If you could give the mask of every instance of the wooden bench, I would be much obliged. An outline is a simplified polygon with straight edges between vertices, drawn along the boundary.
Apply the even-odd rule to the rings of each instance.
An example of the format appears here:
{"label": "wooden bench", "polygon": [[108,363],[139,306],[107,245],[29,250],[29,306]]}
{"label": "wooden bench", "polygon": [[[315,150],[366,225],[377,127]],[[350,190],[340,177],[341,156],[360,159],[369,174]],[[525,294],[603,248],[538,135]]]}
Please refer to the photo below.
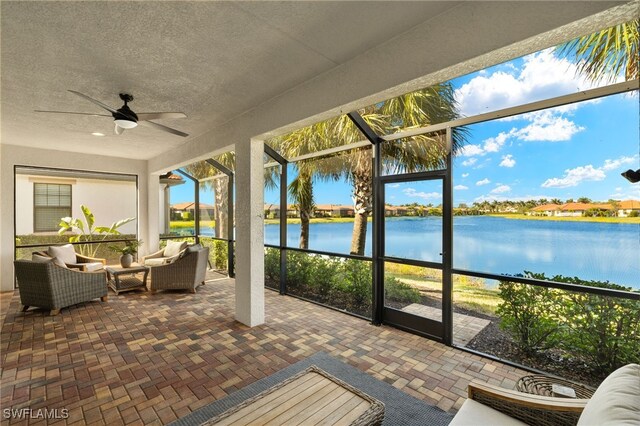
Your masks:
{"label": "wooden bench", "polygon": [[284,424],[323,425],[381,425],[384,415],[384,404],[346,383],[332,376],[314,365],[305,370],[207,421],[203,425],[280,425]]}

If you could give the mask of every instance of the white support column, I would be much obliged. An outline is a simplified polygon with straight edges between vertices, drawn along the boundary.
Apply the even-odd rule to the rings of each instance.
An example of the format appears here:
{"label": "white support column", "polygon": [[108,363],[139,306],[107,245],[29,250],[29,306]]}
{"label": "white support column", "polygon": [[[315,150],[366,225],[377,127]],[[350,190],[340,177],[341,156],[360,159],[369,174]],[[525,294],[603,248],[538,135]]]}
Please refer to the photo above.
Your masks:
{"label": "white support column", "polygon": [[[146,205],[144,206],[145,216],[140,218],[139,231],[144,244],[139,255],[151,253],[158,249],[159,241],[159,224],[160,210],[159,199],[160,191],[159,176],[154,174],[147,174],[146,179],[140,179],[139,184],[140,188],[145,187],[146,197],[143,198],[143,191],[140,191],[140,201],[146,200]],[[142,206],[140,206],[140,214],[142,217],[143,211]]]}
{"label": "white support column", "polygon": [[236,207],[235,211],[236,223],[236,312],[235,319],[251,327],[264,324],[264,267],[263,206],[264,191],[263,156],[264,151],[263,140],[252,140],[235,144],[236,164]]}

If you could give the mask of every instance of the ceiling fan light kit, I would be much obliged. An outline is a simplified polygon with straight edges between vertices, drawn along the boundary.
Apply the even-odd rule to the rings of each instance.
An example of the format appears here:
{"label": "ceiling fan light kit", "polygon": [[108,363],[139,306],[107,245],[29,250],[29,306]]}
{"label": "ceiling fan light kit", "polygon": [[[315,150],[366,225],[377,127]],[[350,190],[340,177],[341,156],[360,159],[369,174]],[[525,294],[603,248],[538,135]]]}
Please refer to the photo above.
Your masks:
{"label": "ceiling fan light kit", "polygon": [[[118,135],[122,134],[124,130],[136,128],[139,121],[145,121],[153,127],[166,132],[186,138],[188,134],[178,130],[150,121],[152,119],[175,118],[185,118],[186,114],[179,112],[154,112],[137,114],[129,108],[128,103],[134,100],[132,95],[124,93],[119,93],[120,99],[124,101],[124,105],[117,110],[109,106],[82,93],[72,90],[68,91],[93,103],[110,112],[115,124],[114,132]],[[59,111],[49,111],[37,110],[34,112],[57,113],[96,116],[107,116],[102,114]]]}

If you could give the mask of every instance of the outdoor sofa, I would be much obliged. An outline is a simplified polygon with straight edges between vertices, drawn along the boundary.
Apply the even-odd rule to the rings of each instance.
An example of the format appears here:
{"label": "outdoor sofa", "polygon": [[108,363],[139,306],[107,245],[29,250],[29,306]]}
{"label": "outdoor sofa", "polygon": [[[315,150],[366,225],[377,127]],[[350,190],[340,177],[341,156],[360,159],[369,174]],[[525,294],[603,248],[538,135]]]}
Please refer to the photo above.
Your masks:
{"label": "outdoor sofa", "polygon": [[50,310],[50,315],[57,315],[62,308],[99,298],[105,303],[107,299],[107,280],[105,271],[83,272],[56,265],[53,259],[42,261],[20,260],[14,261],[15,273],[19,291],[23,312],[32,306]]}
{"label": "outdoor sofa", "polygon": [[474,425],[537,425],[552,426],[569,424],[581,426],[594,425],[640,425],[640,364],[629,364],[611,373],[600,385],[590,399],[573,399],[533,395],[486,384],[471,383],[468,388],[468,397],[449,426]]}

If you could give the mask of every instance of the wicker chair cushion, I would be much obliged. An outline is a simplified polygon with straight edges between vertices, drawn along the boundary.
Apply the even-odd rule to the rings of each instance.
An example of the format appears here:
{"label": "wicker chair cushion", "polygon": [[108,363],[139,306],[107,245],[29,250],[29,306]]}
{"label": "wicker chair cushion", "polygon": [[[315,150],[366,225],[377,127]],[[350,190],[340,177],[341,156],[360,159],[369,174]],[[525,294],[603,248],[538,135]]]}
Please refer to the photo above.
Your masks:
{"label": "wicker chair cushion", "polygon": [[166,262],[166,258],[153,258],[149,259],[146,259],[144,263],[145,266],[160,266],[165,264]]}
{"label": "wicker chair cushion", "polygon": [[163,257],[172,257],[177,255],[183,250],[187,247],[187,242],[180,242],[168,241],[163,253]]}
{"label": "wicker chair cushion", "polygon": [[42,263],[53,262],[53,258],[47,256],[43,256],[35,253],[33,254],[32,255],[32,261],[39,263]]}
{"label": "wicker chair cushion", "polygon": [[627,424],[640,425],[640,364],[629,364],[613,372],[601,383],[581,414],[577,426],[596,425],[618,425]]}
{"label": "wicker chair cushion", "polygon": [[83,263],[81,264],[84,269],[85,272],[92,272],[102,270],[104,266],[102,263],[98,262],[86,262],[88,263]]}
{"label": "wicker chair cushion", "polygon": [[519,426],[527,424],[471,399],[469,397],[464,403],[450,424],[450,426],[467,426],[488,425],[517,425]]}
{"label": "wicker chair cushion", "polygon": [[71,263],[75,263],[77,260],[76,254],[72,244],[68,244],[60,246],[50,246],[48,249],[48,253],[51,257],[55,258],[59,258],[64,264]]}
{"label": "wicker chair cushion", "polygon": [[54,257],[44,256],[34,253],[32,256],[32,261],[36,262],[41,263],[53,262],[56,265],[67,269],[67,265],[58,257]]}

